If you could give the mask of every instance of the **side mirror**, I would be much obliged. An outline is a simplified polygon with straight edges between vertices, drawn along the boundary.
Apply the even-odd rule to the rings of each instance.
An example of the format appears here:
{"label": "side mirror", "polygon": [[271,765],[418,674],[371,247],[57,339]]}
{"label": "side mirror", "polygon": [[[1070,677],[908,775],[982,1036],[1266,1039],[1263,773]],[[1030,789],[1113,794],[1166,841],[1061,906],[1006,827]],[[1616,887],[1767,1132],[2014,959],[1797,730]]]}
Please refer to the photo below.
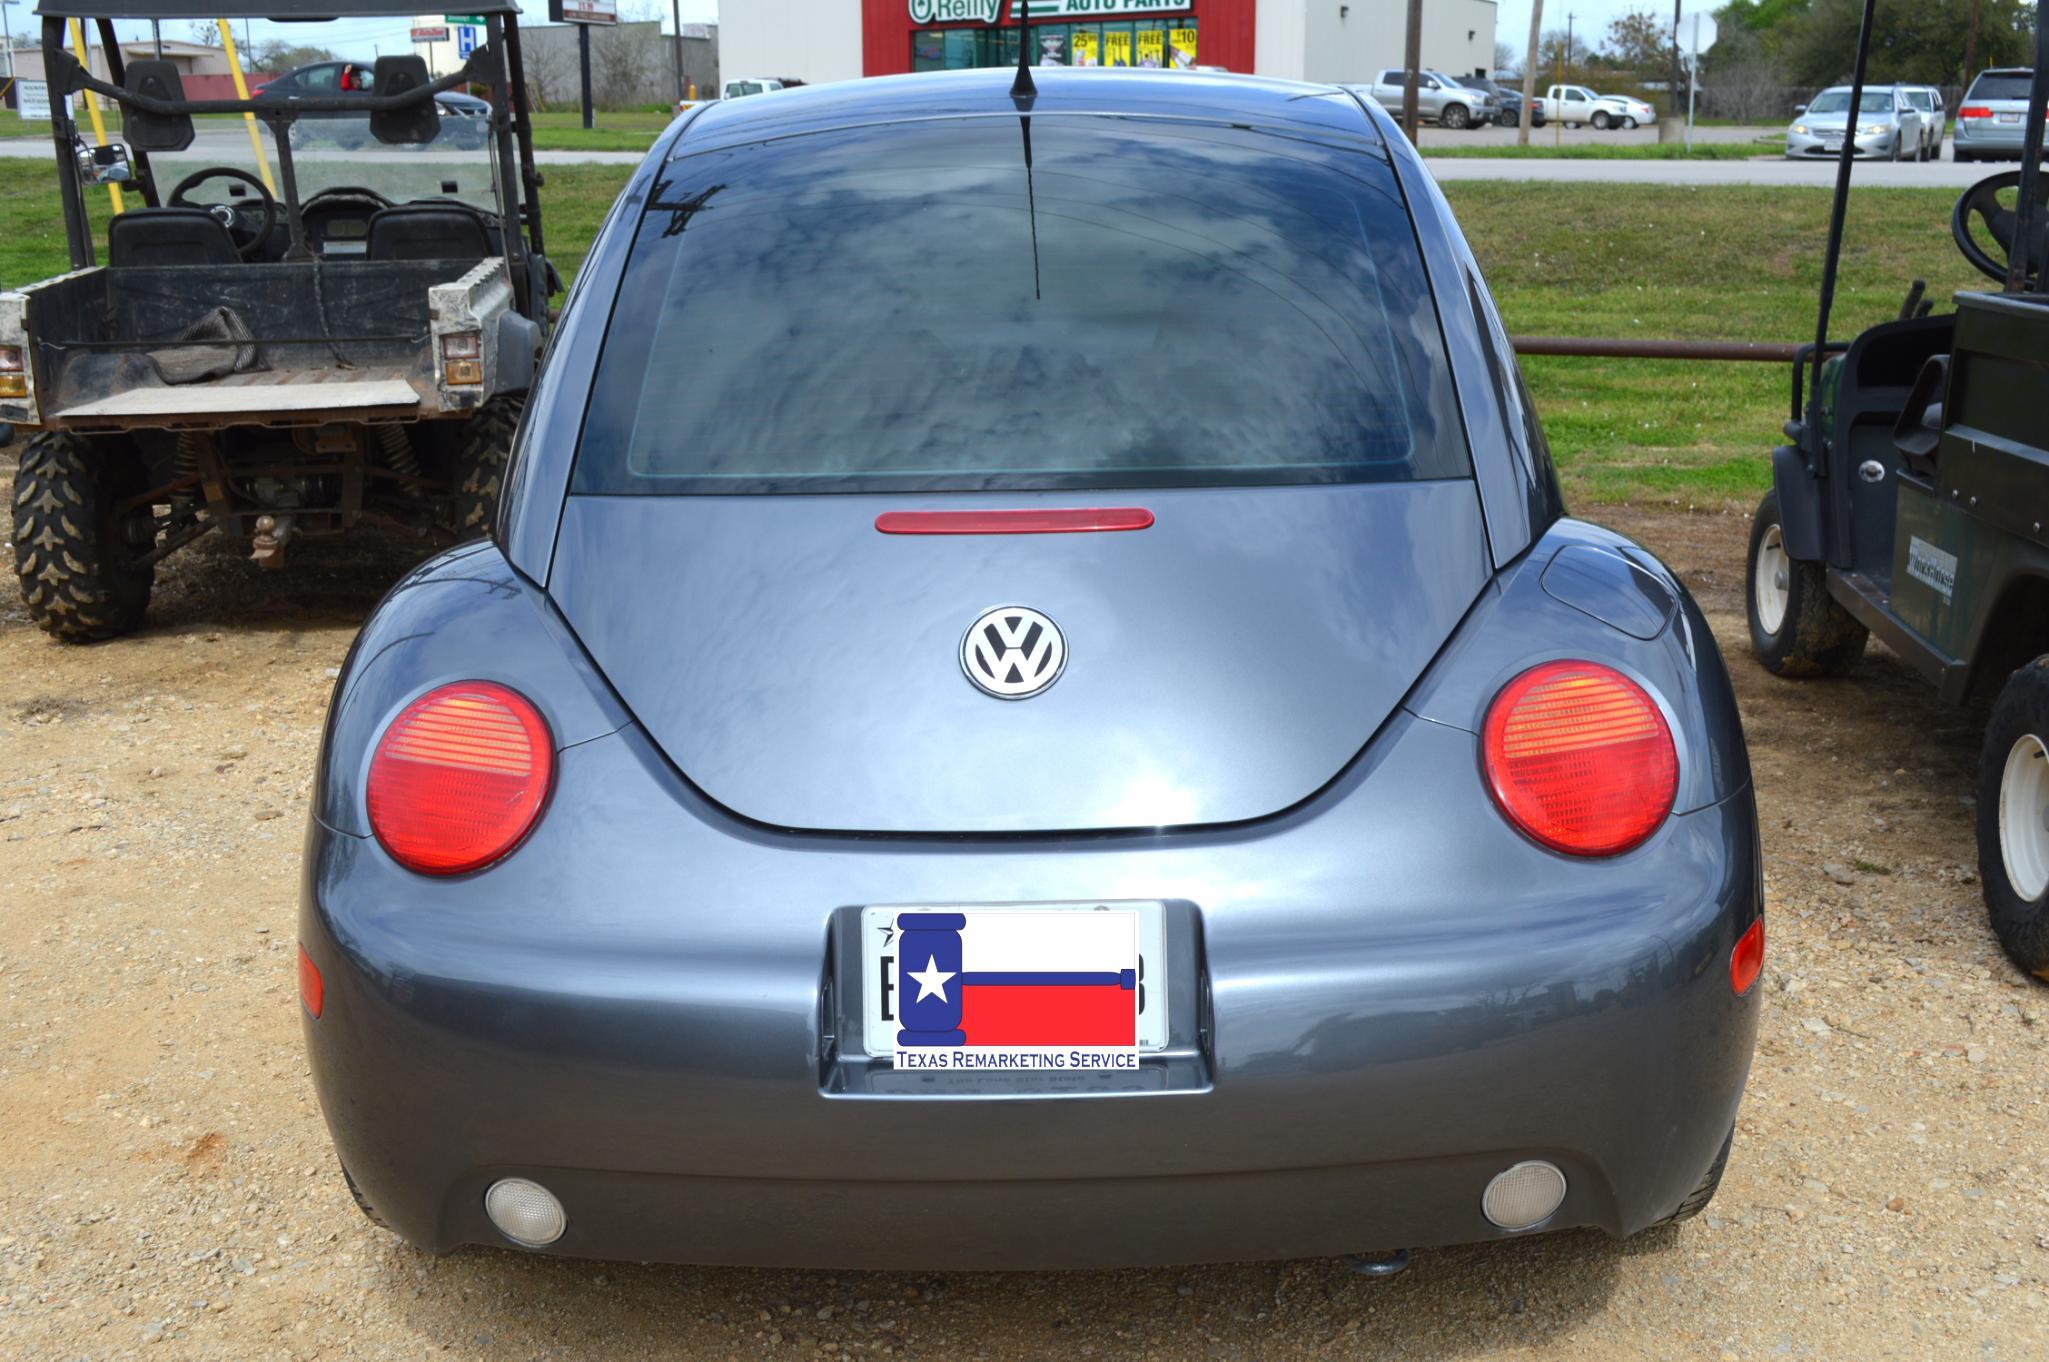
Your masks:
{"label": "side mirror", "polygon": [[104,146],[91,146],[80,136],[74,139],[74,157],[80,181],[88,186],[128,183],[132,177],[128,148],[118,141]]}
{"label": "side mirror", "polygon": [[1799,103],[1794,106],[1793,112],[1795,116],[1805,115],[1809,106],[1805,103]]}
{"label": "side mirror", "polygon": [[[377,141],[387,144],[415,144],[431,142],[438,136],[440,125],[438,106],[431,97],[411,106],[394,110],[376,110],[369,115],[370,132]],[[431,83],[424,58],[416,54],[378,56],[374,70],[372,90],[379,97],[400,95],[423,87]]]}
{"label": "side mirror", "polygon": [[[123,128],[131,147],[144,152],[174,152],[186,149],[194,139],[194,124],[190,115],[152,113],[134,106],[123,106]],[[174,63],[167,60],[135,59],[126,64],[124,87],[128,92],[159,100],[180,101],[184,98],[182,80]]]}

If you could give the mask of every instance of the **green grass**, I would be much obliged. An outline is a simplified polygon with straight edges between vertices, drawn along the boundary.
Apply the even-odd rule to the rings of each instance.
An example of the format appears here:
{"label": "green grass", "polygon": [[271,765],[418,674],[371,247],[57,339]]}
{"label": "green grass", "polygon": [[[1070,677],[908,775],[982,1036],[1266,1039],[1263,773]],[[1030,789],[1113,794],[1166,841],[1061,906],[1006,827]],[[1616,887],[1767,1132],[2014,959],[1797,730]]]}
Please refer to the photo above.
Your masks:
{"label": "green grass", "polygon": [[[1454,181],[1445,185],[1511,331],[1527,335],[1799,341],[1811,338],[1830,196],[1823,188],[1638,186]],[[1789,374],[1784,364],[1529,357],[1522,362],[1573,501],[1751,502],[1769,485],[1768,453],[1787,414]],[[1860,189],[1854,192],[1832,333],[1840,339],[1894,315],[1910,279],[1924,277],[1940,307],[1954,291],[1986,285],[1959,257],[1946,227],[1953,194],[1935,189]],[[63,271],[67,259],[52,168],[43,160],[0,159],[0,284],[17,285]],[[604,215],[631,171],[625,166],[548,166],[542,202],[549,251],[566,279],[572,277]],[[97,189],[87,195],[96,226],[105,226],[106,195]]]}
{"label": "green grass", "polygon": [[[1829,206],[1826,188],[1639,186],[1466,182],[1444,184],[1512,334],[1801,342],[1812,338]],[[1789,370],[1785,364],[1530,357],[1522,361],[1568,492],[1574,501],[1753,502],[1769,485],[1768,455],[1789,412]],[[1859,189],[1853,193],[1831,333],[1841,339],[1895,315],[1910,280],[1923,277],[1940,308],[1955,291],[1989,284],[1963,262],[1947,231],[1953,192],[1933,189]]]}
{"label": "green grass", "polygon": [[1589,144],[1555,145],[1545,137],[1545,129],[1533,130],[1529,146],[1471,146],[1449,147],[1427,145],[1421,150],[1426,159],[1483,159],[1487,158],[1593,160],[1742,160],[1783,154],[1783,134],[1745,143],[1697,142],[1690,151],[1681,143],[1659,144]]}

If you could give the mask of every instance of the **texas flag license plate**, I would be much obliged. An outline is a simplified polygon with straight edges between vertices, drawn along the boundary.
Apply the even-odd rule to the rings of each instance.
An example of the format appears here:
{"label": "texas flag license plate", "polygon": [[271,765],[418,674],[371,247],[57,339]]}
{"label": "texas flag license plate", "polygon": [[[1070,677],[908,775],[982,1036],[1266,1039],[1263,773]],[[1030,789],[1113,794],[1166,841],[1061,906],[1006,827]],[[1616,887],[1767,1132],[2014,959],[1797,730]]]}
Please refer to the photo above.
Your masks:
{"label": "texas flag license plate", "polygon": [[889,1058],[898,1070],[1104,1072],[1138,1069],[1140,1053],[1166,1047],[1166,982],[1157,974],[1164,957],[1164,912],[1159,902],[1003,907],[868,907],[861,914],[867,1005],[864,1041],[868,1055]]}

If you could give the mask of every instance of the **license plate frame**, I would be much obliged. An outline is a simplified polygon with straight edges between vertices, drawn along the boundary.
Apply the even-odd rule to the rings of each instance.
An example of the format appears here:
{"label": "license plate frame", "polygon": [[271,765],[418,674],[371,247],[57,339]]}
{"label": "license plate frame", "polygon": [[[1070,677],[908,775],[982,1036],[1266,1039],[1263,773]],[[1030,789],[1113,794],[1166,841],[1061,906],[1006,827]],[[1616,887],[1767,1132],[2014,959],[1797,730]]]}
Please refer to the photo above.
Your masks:
{"label": "license plate frame", "polygon": [[971,917],[981,913],[1048,914],[1102,911],[1137,912],[1138,918],[1140,974],[1137,1049],[1141,1055],[1166,1051],[1171,1045],[1167,904],[1157,900],[1107,900],[1040,903],[871,905],[860,908],[858,918],[863,1002],[860,1048],[869,1058],[887,1061],[895,1054],[896,1017],[892,1006],[896,959],[890,952],[888,931],[898,914],[904,911],[958,913]]}

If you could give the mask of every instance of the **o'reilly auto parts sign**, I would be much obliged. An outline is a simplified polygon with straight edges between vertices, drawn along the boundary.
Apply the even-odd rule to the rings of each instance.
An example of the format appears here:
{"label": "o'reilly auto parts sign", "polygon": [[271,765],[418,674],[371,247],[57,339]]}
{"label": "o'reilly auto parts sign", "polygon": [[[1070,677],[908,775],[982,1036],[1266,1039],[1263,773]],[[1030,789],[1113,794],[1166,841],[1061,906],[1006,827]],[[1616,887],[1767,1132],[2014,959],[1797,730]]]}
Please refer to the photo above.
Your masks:
{"label": "o'reilly auto parts sign", "polygon": [[[1192,8],[1192,0],[1030,0],[1030,16],[1036,20],[1081,19],[1159,12],[1184,12]],[[1004,8],[1004,0],[909,0],[909,15],[914,24],[974,23],[995,24]]]}

